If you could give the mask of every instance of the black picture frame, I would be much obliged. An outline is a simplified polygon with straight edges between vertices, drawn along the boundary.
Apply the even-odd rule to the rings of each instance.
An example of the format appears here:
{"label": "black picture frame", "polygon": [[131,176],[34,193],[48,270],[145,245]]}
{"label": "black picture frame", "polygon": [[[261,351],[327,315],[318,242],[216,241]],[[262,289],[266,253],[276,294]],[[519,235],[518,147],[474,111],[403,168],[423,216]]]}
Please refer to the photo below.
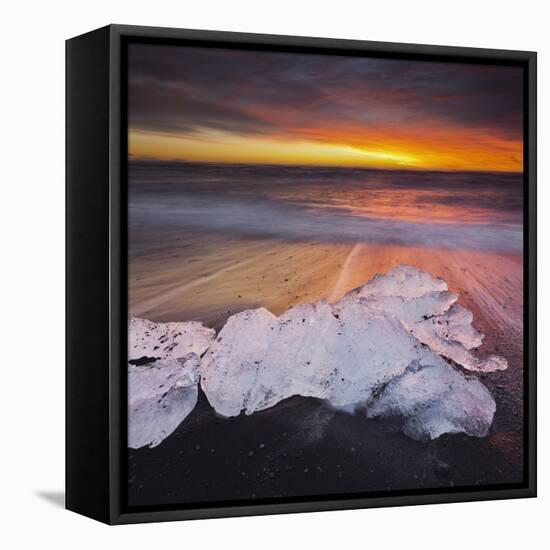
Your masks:
{"label": "black picture frame", "polygon": [[[66,50],[66,508],[109,524],[116,524],[269,514],[533,497],[536,493],[536,224],[537,57],[534,52],[390,43],[115,25],[110,25],[67,41]],[[327,54],[470,62],[522,66],[524,73],[524,330],[525,353],[524,374],[524,413],[525,475],[523,484],[465,487],[366,495],[220,503],[198,507],[150,507],[138,510],[129,508],[125,501],[126,471],[127,255],[127,155],[126,45],[135,41],[162,44],[172,43],[231,48],[293,52],[314,52]]]}

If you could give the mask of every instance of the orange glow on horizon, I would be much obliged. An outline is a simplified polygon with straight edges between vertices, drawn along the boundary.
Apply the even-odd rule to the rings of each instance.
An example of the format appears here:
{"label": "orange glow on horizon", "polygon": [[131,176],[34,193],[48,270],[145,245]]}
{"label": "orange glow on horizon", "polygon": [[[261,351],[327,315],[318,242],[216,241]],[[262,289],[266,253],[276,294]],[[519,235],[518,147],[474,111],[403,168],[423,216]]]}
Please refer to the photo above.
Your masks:
{"label": "orange glow on horizon", "polygon": [[132,129],[129,133],[129,154],[135,159],[177,160],[204,162],[282,164],[350,166],[392,169],[491,171],[521,172],[523,168],[523,144],[521,140],[506,139],[483,131],[475,132],[461,128],[432,128],[408,130],[388,129],[334,128],[330,130],[301,128],[291,130],[283,136],[247,135],[209,131],[191,135],[163,134]]}

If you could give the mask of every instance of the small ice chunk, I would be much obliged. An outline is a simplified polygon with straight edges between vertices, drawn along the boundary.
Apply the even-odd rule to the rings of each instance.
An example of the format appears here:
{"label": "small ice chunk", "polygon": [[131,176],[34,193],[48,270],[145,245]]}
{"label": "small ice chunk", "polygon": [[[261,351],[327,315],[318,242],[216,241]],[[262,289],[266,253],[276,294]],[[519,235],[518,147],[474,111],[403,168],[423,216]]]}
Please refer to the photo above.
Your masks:
{"label": "small ice chunk", "polygon": [[385,274],[379,274],[374,277],[365,285],[355,291],[362,297],[400,297],[408,300],[412,300],[433,292],[444,292],[448,290],[448,285],[443,279],[434,277],[429,273],[406,264],[400,264]]}
{"label": "small ice chunk", "polygon": [[197,401],[198,391],[200,355],[204,353],[215,336],[215,331],[198,322],[183,322],[157,323],[145,319],[131,318],[129,322],[128,371],[128,447],[137,448],[147,445],[154,447],[174,431],[193,409]]}
{"label": "small ice chunk", "polygon": [[[261,362],[266,354],[272,335],[277,325],[277,318],[265,308],[247,310],[232,316],[227,320],[218,337],[205,355],[201,363],[201,386],[215,410],[225,416],[235,416],[245,409],[251,393],[258,382],[258,373]],[[265,379],[266,392],[277,392],[276,383],[271,390],[267,385],[271,383]]]}
{"label": "small ice chunk", "polygon": [[445,314],[431,317],[410,325],[412,333],[424,344],[429,346],[435,352],[454,361],[470,371],[489,372],[506,369],[508,365],[506,359],[492,354],[485,359],[474,356],[469,350],[480,346],[484,336],[473,328],[471,323],[473,319],[472,313],[458,304],[454,304]]}
{"label": "small ice chunk", "polygon": [[[389,296],[379,297],[375,296],[363,298],[358,295],[355,300],[362,299],[371,307],[399,319],[408,330],[415,323],[427,318],[441,315],[448,311],[451,306],[458,300],[456,295],[447,291],[440,292],[430,292],[424,295],[411,299],[407,299],[400,296]],[[341,309],[342,305],[339,301],[334,306]],[[344,297],[344,304],[351,302]]]}
{"label": "small ice chunk", "polygon": [[486,436],[491,425],[496,408],[494,400],[487,388],[476,378],[466,376],[449,365],[423,366],[413,363],[406,373],[390,381],[371,404],[367,406],[367,417],[397,417],[402,419],[404,433],[415,439],[434,439],[445,433],[465,433],[470,436],[481,437]]}
{"label": "small ice chunk", "polygon": [[156,323],[145,319],[130,318],[128,332],[129,337],[128,348],[128,361],[134,361],[144,357],[154,359],[171,359],[180,358],[192,352],[199,356],[204,353],[215,336],[215,331],[196,321],[182,322]]}
{"label": "small ice chunk", "polygon": [[159,361],[150,366],[128,366],[128,445],[131,449],[146,446],[154,447],[174,431],[177,427],[189,414],[195,406],[198,394],[199,364],[199,357],[194,353],[190,353],[184,358],[166,361]]}
{"label": "small ice chunk", "polygon": [[489,372],[506,369],[508,365],[506,359],[492,354],[485,359],[474,356],[469,350],[479,347],[484,336],[472,327],[473,315],[469,310],[456,303],[458,296],[447,291],[447,283],[441,279],[432,277],[429,273],[407,265],[400,265],[383,275],[378,275],[362,287],[351,291],[334,306],[341,309],[362,297],[367,299],[369,305],[399,319],[405,328],[415,336],[422,343],[438,354],[454,361],[469,371]]}

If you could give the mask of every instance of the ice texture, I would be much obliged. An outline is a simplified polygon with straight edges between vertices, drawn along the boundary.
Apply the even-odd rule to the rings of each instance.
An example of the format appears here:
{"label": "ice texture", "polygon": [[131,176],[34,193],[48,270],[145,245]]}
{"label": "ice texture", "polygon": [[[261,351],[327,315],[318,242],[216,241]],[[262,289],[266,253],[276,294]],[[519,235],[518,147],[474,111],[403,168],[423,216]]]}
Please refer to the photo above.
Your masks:
{"label": "ice texture", "polygon": [[473,316],[471,312],[459,304],[453,304],[444,314],[430,317],[416,321],[411,327],[413,334],[423,343],[427,345],[435,352],[459,364],[469,371],[490,372],[506,369],[508,365],[505,358],[491,354],[486,359],[478,358],[469,351],[480,346],[484,336],[472,327]]}
{"label": "ice texture", "polygon": [[449,291],[446,282],[412,266],[399,265],[384,275],[378,275],[362,287],[349,292],[338,302],[330,304],[324,300],[291,308],[278,317],[264,308],[243,311],[229,317],[215,339],[213,331],[198,323],[158,323],[137,319],[130,322],[130,356],[147,361],[153,358],[149,366],[129,366],[130,385],[129,398],[131,446],[155,445],[172,432],[194,407],[199,382],[210,404],[219,414],[228,417],[260,411],[294,395],[319,398],[337,407],[365,410],[368,417],[388,417],[401,419],[404,433],[417,439],[436,438],[445,433],[461,432],[481,438],[489,432],[495,410],[495,403],[490,393],[476,377],[451,364],[449,360],[469,371],[491,371],[507,367],[506,360],[495,355],[483,360],[473,355],[472,350],[481,344],[483,336],[472,327],[473,314],[457,303],[457,296]]}
{"label": "ice texture", "polygon": [[157,445],[175,430],[194,408],[197,401],[199,373],[199,357],[194,353],[190,353],[186,357],[165,362],[161,360],[146,366],[136,366],[130,365],[128,369],[128,447],[137,448],[147,445],[153,447]]}
{"label": "ice texture", "polygon": [[150,358],[155,360],[164,359],[175,359],[183,357],[192,352],[200,356],[205,352],[215,335],[215,330],[205,327],[202,323],[193,321],[187,322],[156,323],[145,319],[131,318],[129,322],[129,334],[128,357],[130,361],[136,361],[142,358]]}
{"label": "ice texture", "polygon": [[486,436],[496,409],[495,403],[488,389],[477,379],[463,374],[448,365],[424,366],[413,362],[403,376],[397,377],[388,383],[373,402],[367,406],[367,417],[396,417],[402,420],[404,433],[416,439],[434,439],[445,433],[465,433],[470,436],[481,437]]}
{"label": "ice texture", "polygon": [[369,306],[362,298],[339,310],[323,301],[310,305],[299,305],[276,317],[264,308],[242,312],[231,317],[205,355],[201,363],[201,386],[211,404],[217,412],[225,416],[234,416],[243,411],[247,414],[270,407],[282,400],[295,395],[314,397],[327,400],[339,407],[366,401],[376,388],[403,373],[413,360],[429,364],[446,364],[443,360],[418,342],[402,325],[399,320]]}
{"label": "ice texture", "polygon": [[420,342],[426,345],[433,351],[457,363],[466,369],[471,371],[490,372],[507,369],[507,362],[504,358],[492,355],[484,359],[474,356],[469,350],[480,347],[484,336],[472,327],[473,317],[471,312],[457,303],[458,296],[448,291],[447,283],[442,278],[435,278],[426,272],[407,265],[400,265],[383,275],[378,275],[362,287],[351,291],[336,304],[337,308],[362,298],[367,300],[367,304],[398,318],[406,329],[410,331]]}
{"label": "ice texture", "polygon": [[146,445],[154,447],[174,431],[193,409],[197,401],[200,372],[200,357],[206,350],[215,336],[215,331],[197,322],[155,323],[144,319],[132,318],[129,323],[128,408],[128,446],[135,449]]}

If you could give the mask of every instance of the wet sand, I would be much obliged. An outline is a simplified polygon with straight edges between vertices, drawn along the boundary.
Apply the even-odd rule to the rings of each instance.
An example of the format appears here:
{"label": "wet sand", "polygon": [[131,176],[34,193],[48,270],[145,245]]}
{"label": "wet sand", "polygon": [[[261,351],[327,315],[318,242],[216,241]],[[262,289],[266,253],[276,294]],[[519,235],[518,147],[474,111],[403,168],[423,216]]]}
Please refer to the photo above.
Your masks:
{"label": "wet sand", "polygon": [[473,311],[476,322],[492,331],[502,329],[511,337],[522,331],[523,257],[518,254],[506,254],[494,252],[379,245],[364,243],[351,244],[303,243],[225,239],[214,235],[210,237],[176,237],[166,249],[161,247],[140,255],[139,247],[130,259],[129,280],[130,314],[158,321],[199,320],[218,329],[228,316],[245,309],[263,306],[278,315],[295,304],[313,302],[323,298],[332,302],[342,297],[346,292],[363,284],[378,273],[383,273],[404,262],[446,279],[450,290],[460,295],[460,302]]}
{"label": "wet sand", "polygon": [[523,256],[493,252],[378,245],[366,243],[336,244],[223,238],[213,235],[168,235],[164,234],[149,241],[159,243],[155,249],[141,247],[138,236],[133,242],[129,274],[130,314],[157,321],[198,320],[219,329],[228,316],[245,309],[264,306],[277,315],[293,305],[323,298],[334,301],[353,288],[403,262],[443,277],[465,306],[474,313],[474,325],[487,336],[478,353],[497,353],[509,359],[508,370],[480,376],[495,398],[497,409],[490,435],[482,439],[448,435],[431,442],[416,442],[376,421],[331,410],[320,401],[297,397],[250,417],[220,418],[209,408],[203,394],[192,414],[159,447],[129,452],[129,504],[176,503],[393,490],[423,488],[469,486],[521,482],[523,477],[523,319]]}

